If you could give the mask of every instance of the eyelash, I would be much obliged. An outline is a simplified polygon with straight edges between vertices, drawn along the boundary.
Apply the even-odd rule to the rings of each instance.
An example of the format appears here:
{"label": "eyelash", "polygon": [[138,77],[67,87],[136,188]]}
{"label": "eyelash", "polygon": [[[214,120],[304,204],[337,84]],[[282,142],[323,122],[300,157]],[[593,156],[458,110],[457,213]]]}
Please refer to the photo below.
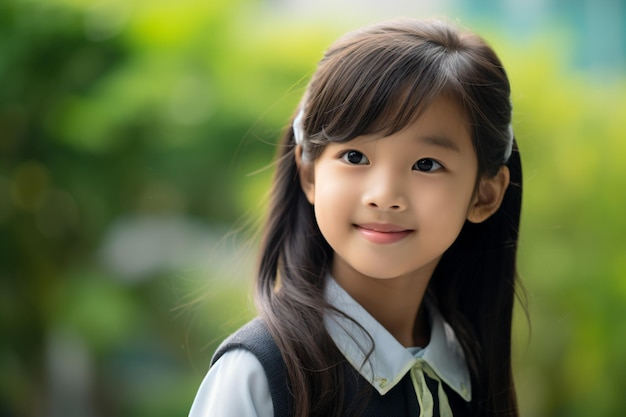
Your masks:
{"label": "eyelash", "polygon": [[423,158],[419,160],[412,167],[417,168],[419,163],[423,162],[427,162],[432,164],[436,166],[436,168],[430,170],[426,170],[418,169],[419,171],[424,172],[433,172],[438,171],[443,168],[443,165],[439,162],[431,158]]}
{"label": "eyelash", "polygon": [[[347,163],[351,165],[366,165],[370,163],[369,159],[365,156],[362,152],[354,150],[348,150],[340,154],[340,159]],[[436,160],[431,158],[422,158],[413,165],[413,169],[422,172],[434,172],[439,170],[443,168],[442,164]],[[418,167],[420,163],[424,163],[426,162],[435,167],[428,170],[423,170]],[[358,162],[354,162],[349,160],[350,157],[356,157],[362,158]],[[364,158],[365,162],[362,162]]]}
{"label": "eyelash", "polygon": [[[361,152],[354,150],[347,150],[340,155],[340,158],[345,162],[352,165],[362,165],[369,164],[369,159]],[[351,156],[359,156],[365,159],[366,163],[351,162],[348,158]]]}

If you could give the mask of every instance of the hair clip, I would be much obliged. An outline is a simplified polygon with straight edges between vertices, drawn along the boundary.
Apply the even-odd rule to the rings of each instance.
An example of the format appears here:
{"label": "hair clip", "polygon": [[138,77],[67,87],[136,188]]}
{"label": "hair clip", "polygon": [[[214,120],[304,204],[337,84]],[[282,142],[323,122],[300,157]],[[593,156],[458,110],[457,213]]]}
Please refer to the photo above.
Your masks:
{"label": "hair clip", "polygon": [[304,142],[304,130],[303,125],[304,111],[302,107],[299,112],[295,118],[292,124],[295,141],[296,144],[302,146]]}
{"label": "hair clip", "polygon": [[513,129],[511,124],[509,124],[508,131],[508,144],[506,149],[505,152],[503,160],[504,163],[507,163],[512,153],[514,141],[514,134]]}

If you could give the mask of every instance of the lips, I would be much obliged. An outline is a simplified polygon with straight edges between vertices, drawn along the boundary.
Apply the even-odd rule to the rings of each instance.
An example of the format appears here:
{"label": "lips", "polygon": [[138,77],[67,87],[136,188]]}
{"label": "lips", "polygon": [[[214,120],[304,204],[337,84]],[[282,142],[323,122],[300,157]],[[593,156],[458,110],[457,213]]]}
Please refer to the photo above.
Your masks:
{"label": "lips", "polygon": [[364,238],[373,243],[380,244],[389,244],[397,242],[403,239],[415,231],[398,225],[392,224],[367,223],[365,224],[360,224],[354,225],[355,227]]}

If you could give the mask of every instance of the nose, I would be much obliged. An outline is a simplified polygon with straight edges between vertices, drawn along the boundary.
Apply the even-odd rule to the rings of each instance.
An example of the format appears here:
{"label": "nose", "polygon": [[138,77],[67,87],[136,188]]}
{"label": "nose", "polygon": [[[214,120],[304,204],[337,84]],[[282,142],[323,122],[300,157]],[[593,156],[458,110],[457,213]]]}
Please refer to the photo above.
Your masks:
{"label": "nose", "polygon": [[407,190],[402,176],[397,174],[390,170],[382,172],[373,172],[370,178],[365,185],[362,201],[367,206],[384,210],[400,211],[406,209],[408,205]]}

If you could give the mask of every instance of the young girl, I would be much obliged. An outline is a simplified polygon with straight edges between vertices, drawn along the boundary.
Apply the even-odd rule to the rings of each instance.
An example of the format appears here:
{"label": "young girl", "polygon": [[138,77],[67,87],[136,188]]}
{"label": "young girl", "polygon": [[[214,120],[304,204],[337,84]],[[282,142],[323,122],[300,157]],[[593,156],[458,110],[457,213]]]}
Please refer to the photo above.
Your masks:
{"label": "young girl", "polygon": [[521,162],[511,127],[510,87],[505,71],[492,49],[479,37],[441,21],[396,20],[360,29],[341,38],[325,54],[281,143],[256,285],[259,317],[227,339],[217,351],[189,416],[477,416],[514,416],[518,413],[511,369],[511,325],[516,279],[516,252],[521,201]]}

